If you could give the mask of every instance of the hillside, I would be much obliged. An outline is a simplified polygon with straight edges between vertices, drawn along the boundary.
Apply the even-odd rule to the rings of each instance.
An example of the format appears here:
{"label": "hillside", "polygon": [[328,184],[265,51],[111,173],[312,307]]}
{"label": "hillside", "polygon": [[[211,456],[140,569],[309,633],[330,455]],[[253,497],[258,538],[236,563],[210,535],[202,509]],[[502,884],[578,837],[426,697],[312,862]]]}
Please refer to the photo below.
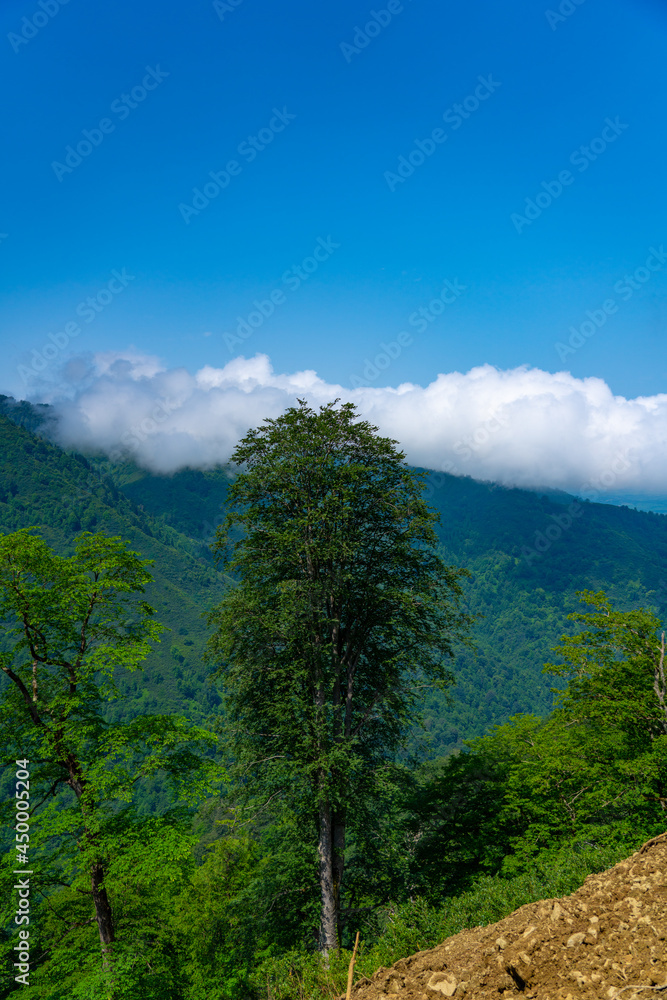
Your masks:
{"label": "hillside", "polygon": [[[605,590],[618,607],[627,609],[650,605],[660,614],[667,615],[667,516],[599,503],[582,502],[573,509],[577,517],[567,513],[575,498],[562,495],[558,498],[441,475],[429,478],[433,491],[431,503],[441,513],[440,534],[448,562],[468,567],[472,575],[466,589],[469,608],[483,617],[476,628],[477,658],[464,651],[457,666],[458,721],[467,737],[518,712],[548,713],[551,708],[551,679],[540,671],[560,635],[571,628],[566,619],[568,612],[581,609],[575,592],[587,589]],[[461,735],[435,707],[431,727],[438,744],[455,742]]]}
{"label": "hillside", "polygon": [[520,907],[513,914],[489,926],[462,931],[434,948],[402,960],[353,986],[353,1000],[383,1000],[388,996],[403,1000],[441,1000],[446,997],[484,999],[521,996],[538,1000],[613,1000],[617,997],[636,1000],[667,989],[667,833],[649,842],[626,860],[601,873],[590,875],[578,891],[562,899],[547,899]]}
{"label": "hillside", "polygon": [[199,721],[219,705],[219,694],[205,681],[208,671],[202,660],[207,631],[201,613],[219,601],[226,582],[185,537],[149,515],[119,491],[110,477],[101,477],[90,462],[81,455],[66,453],[30,432],[26,426],[18,426],[0,412],[0,532],[7,533],[34,525],[57,551],[69,555],[74,537],[83,530],[122,536],[141,556],[154,560],[153,579],[145,598],[155,607],[157,619],[170,627],[146,663],[145,672],[120,680],[121,698],[110,711],[126,719],[147,711],[183,711]]}
{"label": "hillside", "polygon": [[[550,679],[542,674],[542,666],[560,635],[567,629],[566,614],[579,607],[575,591],[605,589],[620,608],[648,606],[667,614],[667,516],[583,501],[572,509],[573,497],[504,488],[443,474],[428,474],[428,498],[440,514],[439,532],[446,562],[467,567],[472,575],[465,586],[468,609],[481,616],[474,633],[479,655],[460,651],[453,666],[457,681],[450,706],[438,691],[425,697],[423,712],[431,749],[442,752],[522,711],[545,715],[551,709]],[[36,408],[0,398],[0,532],[41,524],[45,539],[64,552],[79,530],[102,530],[121,535],[141,554],[155,560],[155,581],[149,595],[160,619],[172,628],[147,664],[143,678],[135,677],[123,686],[126,702],[116,710],[130,715],[140,711],[183,711],[199,719],[219,703],[218,694],[205,682],[207,670],[201,660],[207,632],[200,613],[220,600],[226,583],[214,565],[209,546],[220,518],[230,476],[228,469],[184,470],[170,477],[155,476],[131,465],[113,466],[99,459],[65,452],[33,433],[49,414],[48,408]],[[416,733],[412,750],[424,742]]]}
{"label": "hillside", "polygon": [[[551,492],[549,496],[520,489],[510,489],[444,474],[427,473],[427,497],[440,516],[439,533],[446,562],[467,567],[472,576],[465,586],[468,609],[482,616],[474,633],[479,655],[460,650],[454,668],[457,680],[451,708],[439,692],[427,696],[424,707],[427,731],[435,749],[456,745],[519,712],[549,713],[552,702],[550,679],[541,672],[550,650],[567,627],[566,614],[580,608],[575,591],[605,589],[618,605],[627,608],[649,605],[667,615],[667,516],[599,503],[582,502],[575,507],[575,516],[567,513],[575,497]],[[228,470],[184,470],[171,477],[161,477],[137,470],[117,481],[124,494],[152,514],[188,536],[205,558],[210,558],[209,546],[220,518],[229,476]],[[542,535],[547,549],[540,553],[535,546]]]}

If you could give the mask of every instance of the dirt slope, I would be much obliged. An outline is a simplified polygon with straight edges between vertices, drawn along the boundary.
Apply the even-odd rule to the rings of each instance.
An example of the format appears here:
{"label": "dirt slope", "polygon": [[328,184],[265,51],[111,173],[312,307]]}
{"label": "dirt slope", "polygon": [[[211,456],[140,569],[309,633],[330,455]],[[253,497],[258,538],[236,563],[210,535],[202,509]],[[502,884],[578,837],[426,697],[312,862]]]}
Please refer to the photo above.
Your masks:
{"label": "dirt slope", "polygon": [[461,932],[434,948],[398,962],[390,969],[380,969],[371,980],[361,980],[352,990],[353,1000],[427,1000],[525,997],[539,1000],[636,1000],[667,996],[667,833],[645,844],[637,853],[605,872],[588,877],[582,887],[570,896],[527,904],[494,925]]}

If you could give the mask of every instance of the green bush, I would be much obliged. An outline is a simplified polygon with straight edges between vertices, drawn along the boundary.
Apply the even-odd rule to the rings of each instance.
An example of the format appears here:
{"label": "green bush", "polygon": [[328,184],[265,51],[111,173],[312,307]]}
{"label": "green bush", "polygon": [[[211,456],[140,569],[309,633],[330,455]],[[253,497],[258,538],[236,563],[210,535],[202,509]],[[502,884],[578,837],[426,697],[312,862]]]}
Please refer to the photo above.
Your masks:
{"label": "green bush", "polygon": [[[551,897],[560,897],[576,891],[588,875],[615,865],[627,855],[625,848],[599,850],[589,846],[568,849],[555,857],[537,861],[533,872],[507,879],[499,875],[480,877],[471,889],[447,900],[443,906],[433,906],[421,899],[388,908],[382,913],[380,934],[375,941],[361,944],[355,966],[355,982],[418,951],[433,948],[447,938],[465,929],[494,923],[528,903]],[[275,957],[267,957],[256,967],[250,978],[257,1000],[335,1000],[345,991],[351,952],[343,948],[340,955],[332,958],[329,970],[325,969],[318,954],[294,951]]]}

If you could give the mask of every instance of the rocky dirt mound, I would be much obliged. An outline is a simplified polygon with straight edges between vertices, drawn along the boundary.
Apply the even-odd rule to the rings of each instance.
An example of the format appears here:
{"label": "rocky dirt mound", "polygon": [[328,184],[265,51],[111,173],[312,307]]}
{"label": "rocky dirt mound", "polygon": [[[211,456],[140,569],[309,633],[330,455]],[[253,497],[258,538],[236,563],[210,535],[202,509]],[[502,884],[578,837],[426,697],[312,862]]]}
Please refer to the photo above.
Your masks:
{"label": "rocky dirt mound", "polygon": [[605,872],[588,877],[582,887],[568,898],[545,900],[524,906],[494,925],[460,932],[435,948],[397,962],[391,969],[379,969],[372,979],[361,980],[352,990],[353,1000],[442,1000],[449,997],[477,1000],[523,997],[538,1000],[642,1000],[654,996],[667,998],[667,833],[645,844],[639,852]]}

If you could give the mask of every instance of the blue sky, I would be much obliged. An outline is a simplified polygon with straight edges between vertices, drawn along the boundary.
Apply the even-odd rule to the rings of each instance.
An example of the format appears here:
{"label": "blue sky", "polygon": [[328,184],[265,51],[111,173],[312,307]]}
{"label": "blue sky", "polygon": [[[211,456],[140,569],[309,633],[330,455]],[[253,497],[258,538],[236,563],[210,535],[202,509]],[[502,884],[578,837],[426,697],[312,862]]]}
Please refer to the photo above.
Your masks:
{"label": "blue sky", "polygon": [[[521,365],[605,380],[612,393],[631,398],[663,392],[667,375],[667,253],[664,184],[667,8],[650,0],[516,0],[511,5],[479,0],[462,5],[416,0],[269,3],[257,0],[85,4],[80,0],[6,0],[0,11],[0,85],[13,99],[5,102],[0,219],[2,392],[36,397],[74,353],[84,357],[65,371],[70,385],[90,374],[84,358],[102,352],[155,354],[167,368],[222,368],[238,356],[268,355],[276,373],[313,369],[324,382],[348,389],[365,381],[376,388],[410,382],[426,386],[440,374],[490,365],[504,371]],[[402,333],[411,340],[386,369],[373,371],[373,359]],[[45,374],[25,375],[50,343],[62,346]],[[254,330],[246,340],[236,330],[254,312]],[[96,300],[94,319],[84,300]]]}

